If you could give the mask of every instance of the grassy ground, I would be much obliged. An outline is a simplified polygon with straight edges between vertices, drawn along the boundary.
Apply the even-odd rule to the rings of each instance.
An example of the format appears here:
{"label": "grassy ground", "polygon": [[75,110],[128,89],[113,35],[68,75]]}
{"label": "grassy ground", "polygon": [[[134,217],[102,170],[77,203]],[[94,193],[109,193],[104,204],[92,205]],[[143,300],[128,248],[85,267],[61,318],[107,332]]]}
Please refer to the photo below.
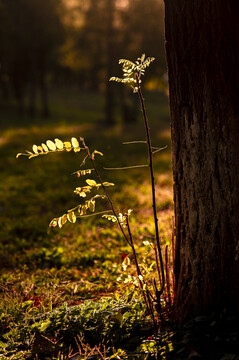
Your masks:
{"label": "grassy ground", "polygon": [[[138,343],[132,334],[139,331],[143,310],[142,305],[126,280],[116,281],[120,277],[125,280],[128,274],[134,274],[134,268],[129,265],[127,274],[123,273],[122,264],[125,255],[130,255],[130,249],[122,238],[117,226],[98,216],[81,219],[75,224],[67,224],[61,229],[48,227],[50,220],[63,214],[69,209],[80,203],[80,199],[72,192],[76,187],[84,185],[85,179],[71,175],[74,171],[78,170],[83,159],[81,154],[68,153],[50,154],[29,160],[25,157],[16,158],[16,154],[48,140],[58,138],[68,140],[73,136],[77,137],[82,136],[92,150],[96,149],[104,153],[104,158],[97,158],[97,163],[102,172],[103,179],[116,184],[109,192],[121,213],[130,209],[134,209],[131,222],[138,254],[142,263],[148,249],[143,240],[152,240],[153,228],[150,181],[147,169],[107,171],[102,167],[116,167],[148,163],[144,144],[123,145],[123,141],[144,140],[144,127],[141,119],[135,124],[123,124],[120,119],[120,113],[117,113],[117,123],[111,127],[106,127],[104,123],[103,100],[99,94],[81,93],[74,90],[51,90],[51,109],[52,115],[49,119],[35,118],[17,118],[15,110],[3,103],[0,124],[0,258],[1,269],[0,274],[0,347],[7,358],[53,358],[70,359],[69,350],[68,357],[60,357],[59,353],[66,346],[75,346],[79,334],[78,351],[91,353],[93,345],[101,343],[109,346],[108,335],[113,336],[113,327],[120,324],[125,333],[113,342],[120,348],[126,341],[124,337],[128,333],[128,342]],[[167,149],[155,155],[155,174],[160,233],[161,241],[163,246],[170,244],[172,224],[172,187],[169,120],[167,98],[157,93],[147,93],[146,101],[151,127],[153,145],[160,147],[167,145]],[[106,332],[103,341],[98,334],[102,332],[99,319],[95,322],[96,339],[89,350],[84,344],[95,338],[75,329],[74,335],[68,331],[73,326],[64,320],[71,311],[71,305],[81,306],[80,311],[93,317],[96,313],[101,314],[99,306],[103,306],[103,313],[109,312],[114,324]],[[55,309],[60,309],[61,319],[54,323],[51,317]],[[96,211],[101,211],[105,209],[106,204],[98,200]],[[142,331],[142,336],[147,337],[149,333]],[[150,253],[146,258],[150,266]],[[130,303],[130,310],[123,310]],[[25,334],[22,339],[18,334]],[[88,301],[93,298],[94,304]],[[126,322],[127,315],[130,321]]]}

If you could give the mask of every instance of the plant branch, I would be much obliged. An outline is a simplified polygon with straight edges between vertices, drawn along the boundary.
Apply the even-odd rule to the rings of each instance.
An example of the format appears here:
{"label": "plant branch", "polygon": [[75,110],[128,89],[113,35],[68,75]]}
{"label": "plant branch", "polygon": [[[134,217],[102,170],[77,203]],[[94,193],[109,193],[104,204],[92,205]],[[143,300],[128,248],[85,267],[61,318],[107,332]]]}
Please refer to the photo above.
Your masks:
{"label": "plant branch", "polygon": [[103,168],[106,170],[126,170],[130,169],[139,168],[147,167],[150,165],[137,165],[133,166],[122,167],[112,168]]}
{"label": "plant branch", "polygon": [[151,179],[152,197],[153,207],[153,211],[155,227],[155,233],[156,241],[160,263],[162,278],[162,283],[160,291],[158,291],[157,296],[158,299],[160,296],[163,292],[165,285],[165,279],[163,261],[160,243],[158,226],[158,222],[156,205],[155,184],[153,168],[152,149],[151,141],[150,132],[144,101],[144,99],[142,93],[138,74],[136,74],[136,78],[138,90],[138,95],[140,100],[145,126],[148,150],[149,163]]}
{"label": "plant branch", "polygon": [[142,143],[146,144],[148,142],[146,141],[142,140],[144,141],[136,141],[124,142],[122,143],[127,145],[130,144],[138,144],[136,143],[142,144]]}
{"label": "plant branch", "polygon": [[117,220],[118,224],[123,235],[127,243],[132,247],[132,246],[124,231],[114,207],[113,203],[109,195],[98,171],[96,167],[95,162],[90,151],[88,147],[85,143],[84,138],[81,138],[81,141],[88,156],[91,161],[93,167],[95,171],[97,178],[98,178],[101,185],[108,201],[110,205],[112,211]]}

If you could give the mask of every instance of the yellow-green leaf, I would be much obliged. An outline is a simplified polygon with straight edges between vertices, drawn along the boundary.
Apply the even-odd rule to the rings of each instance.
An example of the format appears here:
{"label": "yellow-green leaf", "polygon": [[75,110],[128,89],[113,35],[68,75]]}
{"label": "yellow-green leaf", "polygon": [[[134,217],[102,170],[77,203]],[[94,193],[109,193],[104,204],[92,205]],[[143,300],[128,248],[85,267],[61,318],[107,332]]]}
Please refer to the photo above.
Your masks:
{"label": "yellow-green leaf", "polygon": [[38,146],[37,145],[33,145],[32,149],[35,154],[38,154]]}
{"label": "yellow-green leaf", "polygon": [[94,150],[93,154],[98,154],[102,156],[103,156],[103,153],[96,150]]}
{"label": "yellow-green leaf", "polygon": [[50,222],[49,227],[56,227],[58,224],[58,218],[55,218]]}
{"label": "yellow-green leaf", "polygon": [[67,218],[71,223],[75,223],[76,221],[76,216],[73,210],[72,212],[71,212],[67,214]]}
{"label": "yellow-green leaf", "polygon": [[78,210],[80,213],[81,216],[86,214],[87,210],[87,205],[82,205],[80,209],[80,212],[78,208]]}
{"label": "yellow-green leaf", "polygon": [[66,151],[71,151],[72,146],[70,142],[68,141],[67,141],[63,143],[66,149]]}
{"label": "yellow-green leaf", "polygon": [[92,212],[96,211],[95,210],[95,200],[90,199],[92,200],[89,201],[88,207],[89,205],[89,210]]}
{"label": "yellow-green leaf", "polygon": [[72,137],[71,142],[71,143],[74,148],[78,148],[79,147],[79,143],[77,139],[74,137]]}
{"label": "yellow-green leaf", "polygon": [[92,186],[96,186],[97,184],[95,180],[91,179],[87,179],[86,182],[88,185]]}
{"label": "yellow-green leaf", "polygon": [[55,151],[56,150],[56,146],[54,142],[50,140],[47,140],[46,144],[50,150]]}
{"label": "yellow-green leaf", "polygon": [[118,221],[117,220],[116,216],[112,215],[109,215],[105,214],[101,217],[104,217],[108,220],[114,222]]}
{"label": "yellow-green leaf", "polygon": [[86,192],[90,192],[91,191],[91,187],[90,186],[87,186],[83,187],[79,187],[74,190],[75,193],[82,197],[85,197],[86,196]]}
{"label": "yellow-green leaf", "polygon": [[114,183],[104,182],[103,185],[106,186],[114,186],[115,184]]}
{"label": "yellow-green leaf", "polygon": [[53,141],[55,141],[55,144],[58,149],[62,150],[64,146],[63,142],[59,139],[57,138]]}
{"label": "yellow-green leaf", "polygon": [[59,228],[62,228],[62,218],[60,217],[59,216],[58,223]]}
{"label": "yellow-green leaf", "polygon": [[62,225],[64,225],[67,221],[67,214],[64,214],[61,218]]}
{"label": "yellow-green leaf", "polygon": [[42,143],[41,145],[43,149],[46,153],[49,151],[48,146],[47,148],[46,144]]}
{"label": "yellow-green leaf", "polygon": [[81,148],[79,147],[75,147],[74,150],[74,152],[80,152]]}

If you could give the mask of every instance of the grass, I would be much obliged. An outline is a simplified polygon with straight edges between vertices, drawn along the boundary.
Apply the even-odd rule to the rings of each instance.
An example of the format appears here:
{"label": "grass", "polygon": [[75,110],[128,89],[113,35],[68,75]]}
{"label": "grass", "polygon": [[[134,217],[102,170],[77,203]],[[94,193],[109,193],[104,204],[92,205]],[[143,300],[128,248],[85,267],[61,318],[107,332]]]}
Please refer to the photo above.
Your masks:
{"label": "grass", "polygon": [[[116,167],[148,163],[144,145],[121,145],[125,141],[145,139],[143,124],[139,121],[135,124],[123,124],[120,120],[120,113],[117,109],[117,123],[111,127],[106,127],[103,122],[103,100],[100,94],[80,93],[73,89],[51,89],[51,118],[46,120],[39,117],[17,119],[15,110],[2,103],[0,147],[0,215],[1,219],[0,246],[1,269],[0,274],[1,343],[3,356],[19,358],[25,354],[29,359],[38,356],[45,358],[50,355],[34,346],[37,336],[41,336],[40,346],[44,335],[48,340],[48,348],[55,354],[66,350],[65,346],[76,346],[77,334],[84,343],[90,342],[88,337],[76,329],[71,341],[66,341],[67,335],[60,332],[65,328],[72,332],[71,316],[67,310],[69,320],[60,320],[58,325],[54,325],[50,333],[42,323],[52,322],[51,317],[58,308],[64,313],[65,306],[76,308],[77,316],[82,322],[82,307],[87,306],[86,300],[94,299],[93,311],[98,312],[97,304],[108,304],[113,326],[109,327],[109,317],[102,316],[106,337],[113,334],[114,327],[128,336],[127,340],[118,340],[114,343],[120,348],[125,342],[139,344],[150,334],[143,331],[138,340],[134,339],[137,326],[145,327],[144,321],[139,325],[134,313],[124,309],[115,310],[123,298],[126,307],[133,302],[140,308],[141,301],[135,298],[135,290],[129,290],[129,284],[116,281],[122,274],[122,260],[131,251],[124,242],[116,226],[97,216],[83,219],[75,224],[66,224],[61,230],[47,228],[51,219],[61,215],[79,203],[79,199],[72,191],[85,180],[70,175],[79,168],[82,160],[82,155],[69,153],[51,154],[30,160],[22,157],[16,160],[16,154],[49,139],[59,138],[67,141],[73,136],[83,136],[91,150],[96,149],[104,153],[104,157],[98,160],[99,167]],[[169,121],[167,99],[159,93],[146,93],[146,101],[151,127],[153,145],[162,147],[168,145],[167,149],[155,155],[156,188],[161,240],[164,245],[170,244],[173,212]],[[134,209],[132,220],[132,230],[135,235],[137,251],[142,262],[148,249],[141,242],[152,239],[153,223],[151,211],[151,192],[147,169],[136,169],[124,171],[101,171],[105,181],[115,182],[116,186],[109,191],[122,213],[130,208]],[[90,345],[110,346],[104,339]],[[32,326],[37,316],[41,317],[36,328]],[[104,210],[104,204],[97,203],[97,211]],[[123,325],[128,318],[129,330]],[[102,331],[92,325],[98,335]],[[98,300],[108,298],[115,299],[113,303],[108,300]],[[129,266],[128,271],[134,273],[133,267]],[[19,334],[25,334],[22,339]]]}

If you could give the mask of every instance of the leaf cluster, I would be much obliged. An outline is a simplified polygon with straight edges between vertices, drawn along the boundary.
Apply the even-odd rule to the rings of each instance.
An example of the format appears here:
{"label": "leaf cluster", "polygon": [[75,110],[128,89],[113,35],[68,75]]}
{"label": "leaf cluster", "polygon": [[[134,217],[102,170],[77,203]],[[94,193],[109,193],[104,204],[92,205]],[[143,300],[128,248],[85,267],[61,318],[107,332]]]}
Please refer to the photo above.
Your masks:
{"label": "leaf cluster", "polygon": [[134,62],[124,59],[120,59],[118,64],[122,64],[123,78],[116,77],[112,77],[111,76],[110,81],[114,81],[129,85],[133,88],[134,92],[138,92],[138,86],[141,82],[141,76],[145,74],[145,69],[156,59],[152,57],[145,58],[145,54],[144,54]]}
{"label": "leaf cluster", "polygon": [[[129,209],[127,213],[124,214],[120,213],[119,214],[118,219],[122,227],[125,228],[127,227],[127,219],[130,215],[133,210],[131,209]],[[113,215],[104,214],[102,217],[106,218],[108,220],[113,222],[117,222],[117,217]]]}
{"label": "leaf cluster", "polygon": [[53,141],[51,140],[47,140],[46,143],[47,144],[43,143],[40,145],[33,145],[32,147],[32,151],[30,151],[26,150],[26,153],[18,153],[16,156],[17,158],[22,155],[26,156],[30,159],[34,157],[36,157],[40,155],[45,155],[49,153],[55,152],[64,151],[64,150],[68,152],[72,150],[74,150],[74,152],[79,152],[81,149],[78,140],[74,137],[72,137],[71,141],[67,141],[63,142],[63,141],[57,138]]}

